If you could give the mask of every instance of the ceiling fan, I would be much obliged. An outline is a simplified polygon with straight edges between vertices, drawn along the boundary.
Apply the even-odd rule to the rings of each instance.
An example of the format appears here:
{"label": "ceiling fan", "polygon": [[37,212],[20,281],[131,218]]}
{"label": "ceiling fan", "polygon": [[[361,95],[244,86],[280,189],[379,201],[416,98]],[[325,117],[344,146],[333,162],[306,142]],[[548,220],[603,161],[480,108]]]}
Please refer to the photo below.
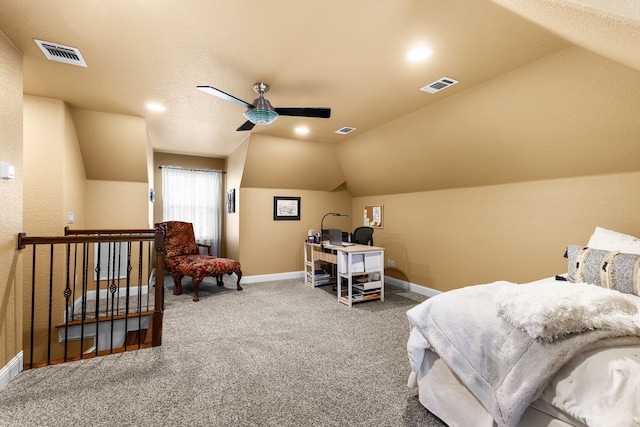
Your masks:
{"label": "ceiling fan", "polygon": [[264,98],[264,94],[268,91],[269,85],[262,82],[258,82],[253,85],[254,91],[260,96],[251,103],[246,102],[211,86],[197,86],[198,89],[210,94],[231,102],[235,103],[248,109],[243,113],[247,121],[235,130],[242,131],[250,130],[256,125],[267,125],[272,123],[280,116],[291,116],[321,118],[329,118],[331,113],[331,108],[314,108],[308,107],[286,108],[274,108],[268,100]]}

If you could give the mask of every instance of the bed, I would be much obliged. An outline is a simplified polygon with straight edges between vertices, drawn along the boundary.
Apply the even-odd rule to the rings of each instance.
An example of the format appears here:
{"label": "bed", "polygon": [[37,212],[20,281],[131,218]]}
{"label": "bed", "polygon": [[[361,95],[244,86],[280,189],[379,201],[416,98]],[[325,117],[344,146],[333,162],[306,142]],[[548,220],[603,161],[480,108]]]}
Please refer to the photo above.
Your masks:
{"label": "bed", "polygon": [[597,227],[586,246],[569,245],[565,254],[568,259],[566,274],[523,284],[501,281],[467,287],[439,294],[412,308],[407,313],[411,329],[407,345],[408,358],[411,369],[407,385],[417,388],[420,402],[431,412],[451,427],[489,427],[498,426],[537,427],[598,426],[615,427],[640,427],[640,242],[635,237]]}

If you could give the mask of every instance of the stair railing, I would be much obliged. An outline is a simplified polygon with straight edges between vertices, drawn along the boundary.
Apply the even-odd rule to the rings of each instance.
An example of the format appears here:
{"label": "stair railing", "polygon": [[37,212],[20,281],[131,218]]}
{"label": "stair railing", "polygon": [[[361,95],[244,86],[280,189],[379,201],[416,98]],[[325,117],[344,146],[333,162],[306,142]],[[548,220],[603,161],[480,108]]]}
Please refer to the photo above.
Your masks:
{"label": "stair railing", "polygon": [[48,237],[29,237],[24,233],[18,233],[18,249],[25,252],[24,263],[23,313],[25,313],[23,333],[24,369],[32,368],[119,352],[161,345],[164,302],[164,268],[155,275],[155,266],[164,266],[164,229],[132,229],[72,230],[66,227],[64,236]]}

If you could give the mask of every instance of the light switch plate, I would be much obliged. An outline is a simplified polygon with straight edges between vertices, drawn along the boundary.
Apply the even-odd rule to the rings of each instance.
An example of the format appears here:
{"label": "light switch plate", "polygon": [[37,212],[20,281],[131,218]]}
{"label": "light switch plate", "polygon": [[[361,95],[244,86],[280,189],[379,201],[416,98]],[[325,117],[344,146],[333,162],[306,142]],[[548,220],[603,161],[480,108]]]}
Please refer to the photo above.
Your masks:
{"label": "light switch plate", "polygon": [[0,162],[0,178],[3,179],[13,179],[15,176],[15,170],[14,166],[8,163],[4,162]]}

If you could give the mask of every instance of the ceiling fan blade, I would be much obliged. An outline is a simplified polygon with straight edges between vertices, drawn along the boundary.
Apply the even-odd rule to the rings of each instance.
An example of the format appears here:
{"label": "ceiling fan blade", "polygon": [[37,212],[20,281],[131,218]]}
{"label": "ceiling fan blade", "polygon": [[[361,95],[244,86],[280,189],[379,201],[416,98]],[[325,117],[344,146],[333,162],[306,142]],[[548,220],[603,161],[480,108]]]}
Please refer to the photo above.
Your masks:
{"label": "ceiling fan blade", "polygon": [[286,116],[311,117],[320,118],[329,118],[331,113],[331,108],[312,108],[302,107],[300,108],[275,108],[275,110],[279,115]]}
{"label": "ceiling fan blade", "polygon": [[236,129],[236,131],[243,131],[252,130],[255,125],[255,124],[249,121],[246,121],[246,122]]}
{"label": "ceiling fan blade", "polygon": [[231,102],[235,103],[245,108],[252,108],[254,106],[244,101],[226,93],[220,90],[210,86],[197,86],[197,89],[210,94]]}

